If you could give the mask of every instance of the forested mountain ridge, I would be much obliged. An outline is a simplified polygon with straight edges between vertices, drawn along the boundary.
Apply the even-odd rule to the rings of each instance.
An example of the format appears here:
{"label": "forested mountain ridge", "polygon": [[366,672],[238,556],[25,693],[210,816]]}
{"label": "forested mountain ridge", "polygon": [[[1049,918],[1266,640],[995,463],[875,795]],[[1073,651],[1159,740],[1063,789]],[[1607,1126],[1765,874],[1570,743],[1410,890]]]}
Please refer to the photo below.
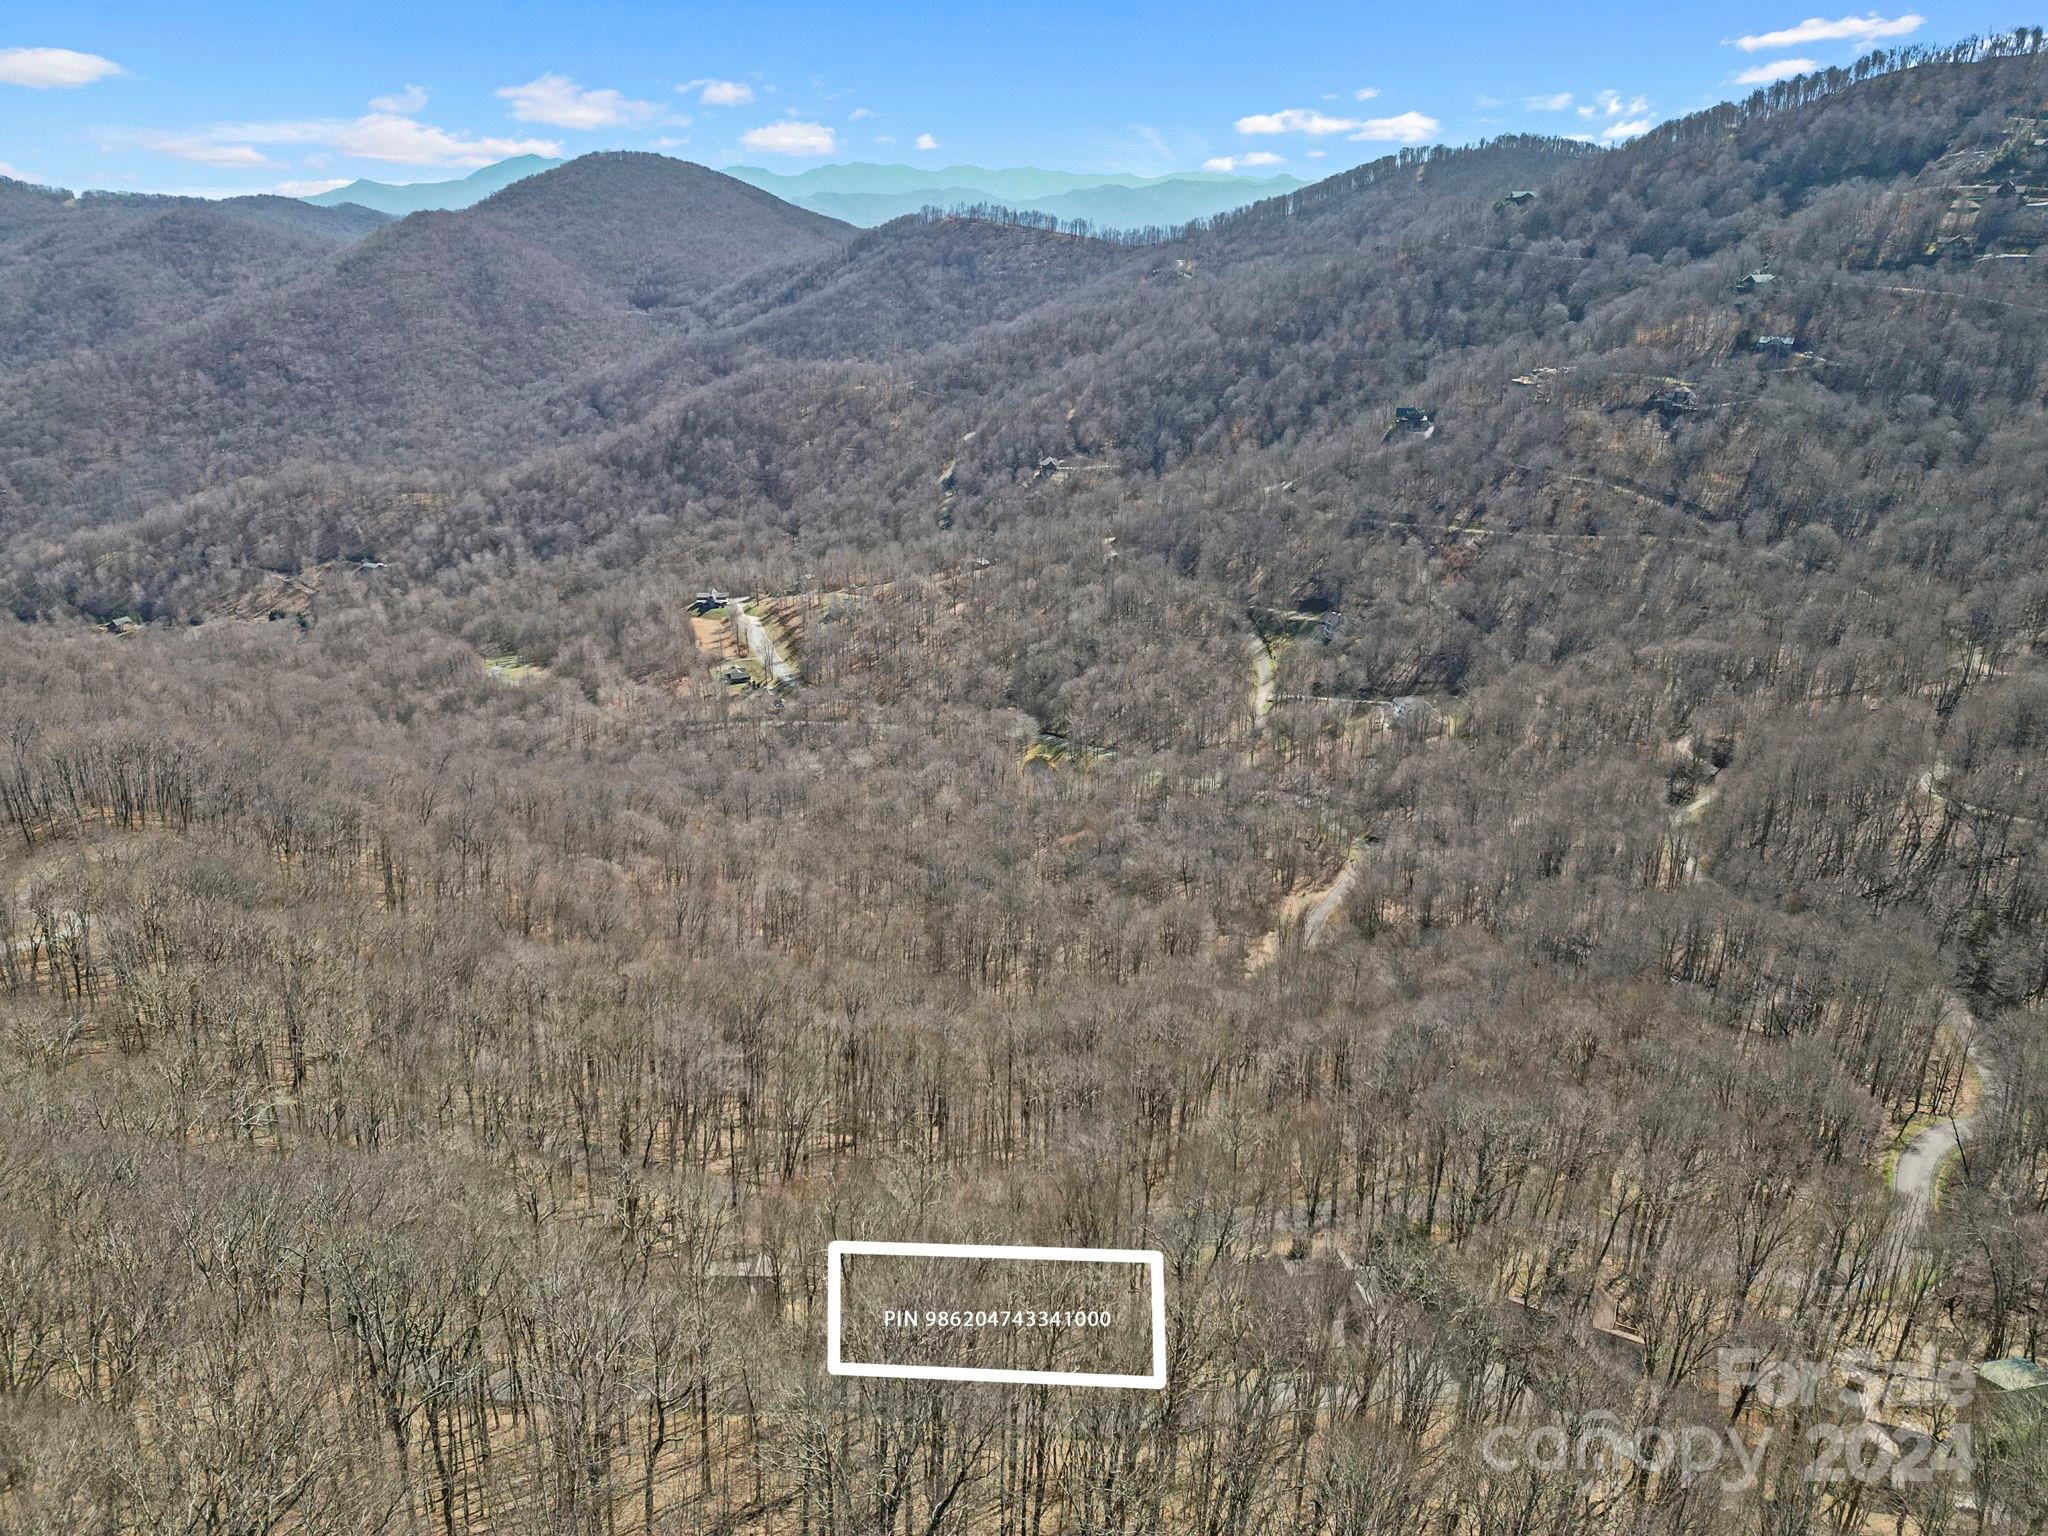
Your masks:
{"label": "forested mountain ridge", "polygon": [[219,200],[91,194],[81,198],[0,178],[0,371],[58,354],[137,336],[185,321],[207,306],[254,289],[280,284],[387,221],[382,216],[362,209],[324,210],[278,196]]}
{"label": "forested mountain ridge", "polygon": [[[1347,286],[1374,304],[1415,282],[1461,296],[1477,315],[1501,303],[1533,303],[1527,318],[1489,314],[1478,324],[1445,327],[1443,299],[1430,294],[1412,314],[1428,318],[1428,332],[1398,353],[1383,346],[1386,319],[1318,320],[1316,337],[1342,329],[1382,373],[1378,409],[1411,380],[1421,358],[1500,335],[1543,336],[1543,308],[1560,304],[1566,313],[1591,293],[1634,286],[1640,271],[1660,279],[1678,254],[1701,262],[1721,251],[1729,261],[1769,259],[1763,247],[1742,244],[1762,229],[1760,197],[1774,196],[1782,151],[1752,157],[1732,135],[1711,146],[1668,133],[1625,155],[1582,155],[1583,164],[1556,194],[1505,219],[1490,205],[1504,185],[1541,180],[1572,159],[1571,146],[1499,147],[1477,158],[1436,156],[1427,165],[1369,169],[1271,205],[1281,216],[1253,209],[1155,251],[1155,262],[1184,262],[1171,282],[1145,276],[1094,301],[1094,313],[1069,305],[1039,330],[1069,373],[1078,366],[1065,342],[1083,335],[1085,348],[1130,346],[1139,372],[1131,378],[1104,377],[1096,391],[1122,417],[1163,390],[1195,396],[1171,408],[1179,421],[1217,423],[1250,386],[1266,397],[1257,409],[1304,421],[1314,393],[1336,399],[1358,388],[1359,378],[1316,375],[1323,361],[1349,368],[1335,352],[1304,371],[1273,366],[1288,347],[1304,347],[1305,295],[1320,289],[1325,303],[1352,303]],[[1892,249],[1855,252],[1858,265],[1916,262],[1942,213],[1934,204],[1865,186],[1872,176],[1928,175],[1973,114],[1986,110],[1982,88],[1931,94],[1903,75],[1869,81],[1862,96],[1887,98],[1882,119],[1851,127],[1860,110],[1836,96],[1815,103],[1813,132],[1802,136],[1802,198],[1809,202],[1844,184],[1853,206],[1793,209],[1794,227],[1838,235],[1858,225],[1885,230]],[[759,321],[742,291],[726,315],[716,299],[691,315],[683,341],[633,340],[642,327],[629,320],[619,337],[615,307],[590,315],[545,303],[512,328],[514,374],[539,378],[559,355],[618,357],[653,348],[610,380],[607,362],[573,364],[580,379],[549,408],[550,430],[588,431],[643,414],[667,391],[703,383],[756,354]],[[441,462],[468,437],[487,437],[492,415],[505,416],[501,343],[488,341],[492,316],[480,314],[469,327],[477,340],[419,347],[430,382],[416,393],[388,398],[370,430],[402,432],[417,461]],[[866,294],[859,303],[827,304],[830,316],[813,325],[788,310],[786,326],[811,358],[862,356],[827,338],[882,319],[896,355],[918,352],[959,333],[959,323],[935,324],[898,302]],[[995,349],[1000,375],[976,386],[1040,398],[1017,407],[1005,475],[1028,474],[1039,459],[1069,439],[1063,431],[1043,437],[1024,425],[1037,415],[1046,393],[1072,393],[1072,381],[1018,376],[1018,336]],[[1223,294],[1213,284],[1239,259],[1267,269],[1300,259],[1338,264],[1289,274],[1272,286],[1274,312],[1253,317],[1254,294]],[[1442,225],[1433,236],[1445,249],[1370,249],[1411,204]],[[334,431],[357,469],[368,447],[345,395],[325,410],[322,432]],[[963,315],[1018,313],[1031,305],[1013,286],[980,282]],[[928,239],[917,259],[891,258],[907,274],[903,292],[935,292],[915,276],[918,260],[934,259],[936,273],[963,270]],[[363,387],[389,395],[384,380],[421,365],[407,356],[404,333],[393,336],[398,358],[376,360]],[[637,276],[636,297],[659,316],[676,297],[650,261]],[[1102,428],[1121,442],[1126,461],[1148,428],[1126,419]],[[464,397],[460,375],[475,366],[498,371],[481,396]],[[1177,343],[1186,355],[1154,380],[1146,354]],[[422,258],[421,273],[431,275],[441,254],[458,267],[472,252],[456,237],[449,251]],[[1183,430],[1179,444],[1156,443],[1147,456],[1155,470],[1189,441]],[[1217,323],[1188,324],[1188,313],[1220,300]],[[1495,259],[1471,246],[1489,244],[1505,229],[1513,243]],[[1447,198],[1469,168],[1470,187],[1454,218]],[[401,290],[411,275],[377,272],[374,287]],[[1283,406],[1272,396],[1276,385],[1310,392]],[[1748,131],[1768,137],[1783,119],[1765,116]],[[792,296],[821,279],[797,273],[785,291]],[[1613,221],[1639,206],[1644,216],[1618,232]],[[582,284],[530,285],[558,297]],[[544,176],[521,184],[502,197],[550,184]],[[998,439],[982,437],[975,459],[990,453]],[[465,294],[490,286],[456,278]],[[366,264],[384,252],[366,250],[352,259]],[[1261,435],[1281,429],[1277,418],[1254,430]],[[620,256],[619,276],[634,267],[631,256]],[[1576,247],[1552,249],[1552,240],[1577,241]],[[1709,283],[1731,280],[1717,268]],[[61,384],[44,392],[61,401]],[[105,411],[82,412],[97,423]]]}
{"label": "forested mountain ridge", "polygon": [[[1836,1410],[1921,1349],[1967,1364],[2048,1346],[2048,497],[2048,56],[2032,32],[1789,82],[1607,152],[1539,139],[1399,155],[1161,239],[1106,241],[993,212],[854,231],[772,223],[736,272],[725,240],[613,199],[677,185],[750,222],[759,206],[689,168],[579,161],[477,209],[383,228],[277,292],[194,315],[144,396],[118,347],[32,365],[0,389],[0,585],[14,616],[0,673],[0,1025],[0,1321],[0,1531],[153,1529],[198,1506],[223,1530],[657,1532],[1376,1536],[1730,1536],[1892,1526],[1924,1536],[2042,1519],[2044,1427],[1982,1400],[1966,1477],[1890,1477],[1918,1444],[1960,1447],[1951,1408],[1909,1394]],[[841,1237],[1153,1246],[1168,1255],[1168,1390],[1092,1395],[824,1377],[823,1249]],[[1689,1481],[1668,1465],[1494,1465],[1474,1445],[1537,1424],[1572,1437],[1706,1428],[1758,1448],[1750,1484]],[[1877,1480],[1811,1476],[1816,1432],[1867,1433],[1890,1436]],[[1816,1401],[1746,1393],[1728,1361],[1740,1355],[1816,1372]],[[1950,1124],[1966,1152],[1916,1187],[1897,1170]]]}
{"label": "forested mountain ridge", "polygon": [[102,230],[117,221],[144,221],[170,212],[211,213],[228,222],[261,224],[341,242],[358,237],[390,221],[390,216],[363,207],[321,208],[282,195],[256,194],[214,199],[167,194],[88,191],[81,193],[0,177],[0,238],[11,239],[31,229],[63,224]]}
{"label": "forested mountain ridge", "polygon": [[[13,459],[8,474],[23,497],[71,504],[76,521],[122,516],[138,495],[291,463],[349,477],[406,455],[409,475],[501,455],[533,440],[532,412],[544,397],[550,429],[571,441],[674,406],[683,385],[704,385],[790,355],[830,368],[861,357],[914,356],[982,323],[1029,311],[1070,283],[1122,267],[1139,281],[1104,293],[1095,311],[1053,308],[1037,337],[1074,338],[1085,349],[1143,339],[1113,307],[1135,301],[1193,346],[1174,292],[1204,256],[969,220],[909,221],[862,237],[843,261],[742,280],[730,294],[714,289],[693,304],[621,306],[616,291],[592,295],[586,274],[559,272],[583,247],[579,236],[564,254],[543,243],[516,262],[498,242],[527,239],[518,201],[529,189],[563,203],[568,168],[526,181],[463,213],[416,215],[348,253],[329,281],[308,281],[264,308],[218,318],[191,334],[198,367],[155,346],[111,359],[113,368],[137,373],[128,409],[158,422],[207,403],[210,432],[151,444],[123,427],[122,400],[101,398],[105,368],[50,369],[24,383],[17,433],[34,433],[42,452]],[[1444,161],[1427,189],[1402,174],[1359,183],[1365,220],[1398,220],[1445,188],[1464,186],[1481,202],[1499,179],[1528,180],[1582,152],[1576,145],[1510,145]],[[1347,248],[1359,234],[1334,201],[1307,221]],[[338,329],[339,315],[368,311],[387,322]],[[792,220],[813,219],[760,193],[738,188]],[[881,458],[874,467],[917,476],[926,466]],[[1003,440],[1028,432],[1043,403],[1034,404]],[[244,421],[257,436],[250,452],[232,453]],[[1022,373],[1002,381],[1006,390],[1038,388]],[[1230,239],[1218,235],[1216,263],[1232,259]],[[1262,335],[1244,333],[1241,347],[1264,349]],[[225,356],[236,366],[222,373],[206,360]],[[820,283],[837,287],[824,300],[810,297]],[[623,369],[607,360],[645,353]],[[573,368],[545,397],[536,391]],[[121,443],[107,462],[97,445]],[[1203,369],[1227,366],[1220,352]]]}
{"label": "forested mountain ridge", "polygon": [[[776,263],[824,253],[854,232],[702,168],[654,155],[603,154],[524,180],[463,211],[418,213],[243,301],[199,312],[172,335],[112,335],[105,346],[0,378],[9,426],[0,430],[13,488],[89,519],[301,458],[350,463],[448,463],[482,440],[503,449],[526,434],[520,406],[552,377],[629,356],[660,339],[659,307]],[[357,217],[346,210],[320,210],[327,220]]]}
{"label": "forested mountain ridge", "polygon": [[781,200],[704,167],[654,154],[611,152],[583,156],[552,171],[517,181],[466,211],[463,227],[502,229],[573,262],[579,270],[644,308],[695,296],[765,266],[814,259],[853,237],[843,224],[792,207]]}

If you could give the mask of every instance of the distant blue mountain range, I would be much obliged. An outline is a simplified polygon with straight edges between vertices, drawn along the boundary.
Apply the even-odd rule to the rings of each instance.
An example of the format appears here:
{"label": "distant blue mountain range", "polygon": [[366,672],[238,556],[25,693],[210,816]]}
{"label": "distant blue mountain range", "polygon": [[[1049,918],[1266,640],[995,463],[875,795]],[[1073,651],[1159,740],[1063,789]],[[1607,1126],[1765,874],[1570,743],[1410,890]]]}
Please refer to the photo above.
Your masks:
{"label": "distant blue mountain range", "polygon": [[731,167],[727,173],[805,208],[866,227],[930,206],[946,208],[986,202],[1114,228],[1178,225],[1291,191],[1305,184],[1290,176],[1255,178],[1197,171],[1150,178],[1123,174],[1091,175],[1026,168],[993,169],[965,164],[930,170],[900,165],[850,164],[820,167],[797,174],[782,174],[751,166]]}
{"label": "distant blue mountain range", "polygon": [[[867,228],[932,205],[943,209],[990,202],[1111,229],[1179,225],[1294,190],[1305,183],[1287,175],[1259,178],[1200,172],[1151,177],[1118,174],[1092,175],[1025,168],[992,169],[965,164],[929,170],[905,165],[849,163],[784,174],[753,166],[729,167],[727,174],[805,209]],[[305,200],[323,206],[356,204],[397,216],[424,210],[465,208],[517,181],[564,163],[543,157],[525,156],[496,163],[457,180],[404,184],[360,180]]]}
{"label": "distant blue mountain range", "polygon": [[456,180],[402,184],[393,184],[363,179],[304,200],[319,206],[359,205],[397,216],[425,210],[448,210],[466,208],[518,181],[566,163],[561,160],[529,155],[497,162]]}

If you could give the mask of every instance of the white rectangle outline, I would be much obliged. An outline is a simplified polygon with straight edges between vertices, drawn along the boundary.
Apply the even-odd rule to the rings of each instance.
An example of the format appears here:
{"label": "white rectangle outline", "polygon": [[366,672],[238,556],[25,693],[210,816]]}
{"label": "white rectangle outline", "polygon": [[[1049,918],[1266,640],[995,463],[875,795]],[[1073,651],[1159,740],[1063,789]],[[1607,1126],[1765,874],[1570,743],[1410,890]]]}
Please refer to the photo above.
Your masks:
{"label": "white rectangle outline", "polygon": [[[1163,1253],[1150,1250],[840,1240],[828,1243],[827,1306],[828,1374],[840,1376],[1146,1389],[1162,1389],[1168,1384]],[[1150,1312],[1152,1332],[1152,1369],[1148,1375],[846,1362],[841,1358],[842,1258],[861,1255],[878,1256],[1144,1264],[1150,1272]]]}

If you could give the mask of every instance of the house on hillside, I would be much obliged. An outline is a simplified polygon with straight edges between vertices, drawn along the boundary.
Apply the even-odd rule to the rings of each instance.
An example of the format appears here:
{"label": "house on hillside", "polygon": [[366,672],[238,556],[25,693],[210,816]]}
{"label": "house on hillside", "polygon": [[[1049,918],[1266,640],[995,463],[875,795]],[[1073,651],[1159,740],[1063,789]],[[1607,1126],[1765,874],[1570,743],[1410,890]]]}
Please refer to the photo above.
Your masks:
{"label": "house on hillside", "polygon": [[1383,436],[1383,441],[1389,441],[1400,435],[1409,435],[1424,439],[1433,435],[1436,426],[1430,413],[1420,408],[1409,406],[1398,406],[1394,413],[1394,418]]}
{"label": "house on hillside", "polygon": [[1643,405],[1644,411],[1656,413],[1668,420],[1700,409],[1696,391],[1685,382],[1673,380],[1650,395]]}
{"label": "house on hillside", "polygon": [[138,630],[142,627],[139,621],[129,615],[121,615],[107,622],[103,627],[106,633],[117,636],[125,636]]}
{"label": "house on hillside", "polygon": [[698,615],[708,614],[725,605],[727,599],[727,595],[712,589],[695,593],[691,606],[691,611]]}
{"label": "house on hillside", "polygon": [[1504,211],[1509,209],[1530,206],[1538,200],[1538,192],[1528,189],[1519,189],[1508,192],[1498,199],[1493,206],[1496,211]]}
{"label": "house on hillside", "polygon": [[1778,280],[1776,275],[1767,271],[1750,271],[1734,284],[1735,291],[1743,293],[1752,293],[1768,288]]}

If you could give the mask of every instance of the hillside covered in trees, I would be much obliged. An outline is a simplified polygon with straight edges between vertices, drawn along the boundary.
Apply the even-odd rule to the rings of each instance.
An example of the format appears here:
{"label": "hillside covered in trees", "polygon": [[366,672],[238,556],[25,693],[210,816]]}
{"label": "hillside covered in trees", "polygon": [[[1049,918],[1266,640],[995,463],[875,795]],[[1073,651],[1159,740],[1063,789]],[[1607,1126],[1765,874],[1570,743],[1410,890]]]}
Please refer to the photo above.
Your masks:
{"label": "hillside covered in trees", "polygon": [[[2039,1530],[2048,1516],[2048,1429],[2026,1407],[1932,1396],[1867,1363],[2048,1355],[2048,58],[2037,31],[1795,79],[1608,151],[1536,138],[1401,154],[1186,229],[1123,237],[994,209],[852,230],[702,168],[642,155],[588,156],[445,214],[74,199],[0,182],[0,1070],[0,1532],[435,1532],[1333,1536]],[[1158,1248],[1168,1257],[1169,1386],[1157,1394],[838,1378],[823,1373],[825,1244],[846,1238]],[[1757,1450],[1746,1486],[1625,1462],[1496,1465],[1479,1447],[1532,1425],[1631,1438],[1710,1427]],[[1814,1476],[1815,1445],[1878,1425],[1883,1476]],[[1730,1359],[1815,1369],[1826,1390],[1794,1401],[1745,1389]]]}

